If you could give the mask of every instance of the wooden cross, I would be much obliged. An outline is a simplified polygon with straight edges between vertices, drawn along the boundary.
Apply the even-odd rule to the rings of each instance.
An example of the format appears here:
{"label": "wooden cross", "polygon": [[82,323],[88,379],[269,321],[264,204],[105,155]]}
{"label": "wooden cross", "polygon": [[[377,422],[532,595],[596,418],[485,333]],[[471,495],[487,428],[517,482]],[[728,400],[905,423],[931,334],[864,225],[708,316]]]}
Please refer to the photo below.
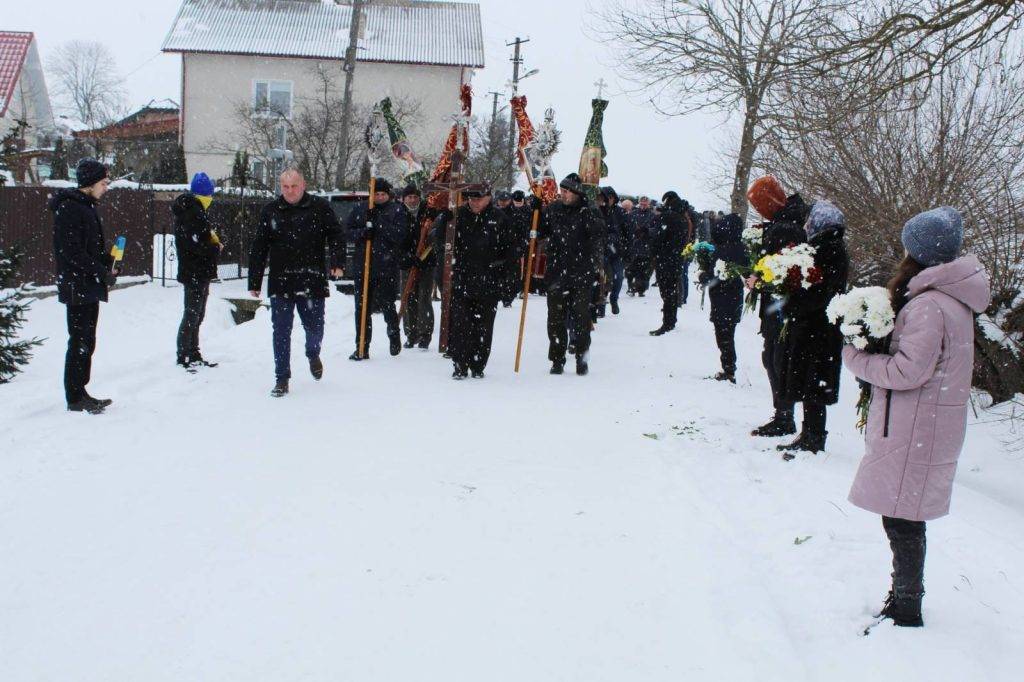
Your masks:
{"label": "wooden cross", "polygon": [[602,77],[594,84],[598,89],[598,99],[603,99],[603,91],[607,84]]}

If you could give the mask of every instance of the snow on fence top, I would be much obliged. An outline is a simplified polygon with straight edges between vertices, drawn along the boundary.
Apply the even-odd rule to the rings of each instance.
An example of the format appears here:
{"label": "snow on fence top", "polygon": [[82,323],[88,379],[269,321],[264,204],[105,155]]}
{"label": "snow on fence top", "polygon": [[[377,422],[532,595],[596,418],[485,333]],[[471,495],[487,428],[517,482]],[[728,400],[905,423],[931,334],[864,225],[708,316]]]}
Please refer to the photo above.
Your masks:
{"label": "snow on fence top", "polygon": [[[352,7],[333,3],[295,0],[185,0],[161,49],[166,52],[191,52],[342,59],[348,44]],[[388,3],[374,3],[364,7],[365,29],[359,41],[358,61],[368,61],[440,65],[479,68],[484,67],[484,49],[479,5],[474,3],[396,0]]]}

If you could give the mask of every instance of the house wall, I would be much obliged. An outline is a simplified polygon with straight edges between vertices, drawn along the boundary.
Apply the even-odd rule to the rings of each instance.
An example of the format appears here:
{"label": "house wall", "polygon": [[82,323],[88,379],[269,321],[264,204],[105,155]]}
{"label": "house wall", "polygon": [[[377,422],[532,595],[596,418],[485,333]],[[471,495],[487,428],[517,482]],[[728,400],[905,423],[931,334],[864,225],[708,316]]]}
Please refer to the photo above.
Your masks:
{"label": "house wall", "polygon": [[0,121],[0,137],[7,134],[14,126],[17,119],[25,119],[31,126],[26,136],[26,145],[30,148],[45,146],[45,139],[52,135],[54,131],[53,116],[41,61],[34,40],[30,46],[7,113]]}
{"label": "house wall", "polygon": [[[239,148],[236,117],[238,105],[252,102],[254,80],[291,81],[295,110],[298,98],[313,98],[320,81],[314,71],[319,64],[333,70],[339,91],[344,85],[340,61],[231,55],[185,54],[183,60],[183,142],[189,175],[201,170],[217,179],[230,176],[235,150]],[[456,67],[359,62],[355,72],[353,100],[358,105],[369,106],[385,97],[417,101],[421,106],[418,118],[404,127],[416,154],[436,157],[440,152],[454,116],[459,110],[459,92],[464,68]],[[353,121],[353,125],[364,126],[366,121]]]}

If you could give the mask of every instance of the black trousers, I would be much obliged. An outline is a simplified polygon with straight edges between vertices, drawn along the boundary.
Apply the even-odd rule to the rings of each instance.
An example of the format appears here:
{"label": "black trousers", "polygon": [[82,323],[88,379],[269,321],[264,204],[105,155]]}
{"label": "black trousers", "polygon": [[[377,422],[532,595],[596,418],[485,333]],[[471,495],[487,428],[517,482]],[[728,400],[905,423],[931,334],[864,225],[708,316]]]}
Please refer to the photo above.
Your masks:
{"label": "black trousers", "polygon": [[794,403],[784,399],[781,393],[781,381],[776,360],[776,354],[782,345],[779,338],[782,327],[781,319],[776,325],[774,320],[769,324],[762,325],[762,331],[764,342],[762,357],[762,362],[768,375],[773,399],[773,405],[777,413],[792,413],[794,409]]}
{"label": "black trousers", "polygon": [[[434,285],[434,268],[425,268],[420,270],[407,302],[403,320],[403,324],[406,336],[413,343],[425,342],[429,344],[432,337],[434,325],[434,312],[432,302],[432,296]],[[402,283],[403,291],[408,278],[412,275],[413,269],[403,273]]]}
{"label": "black trousers", "polygon": [[893,555],[893,563],[892,584],[894,596],[898,598],[921,598],[924,593],[923,577],[926,548],[926,523],[882,516],[883,527],[889,540]]}
{"label": "black trousers", "polygon": [[[375,283],[371,281],[369,284],[367,298],[369,306],[366,322],[366,333],[365,346],[368,353],[372,336],[372,319],[374,312],[383,314],[387,329],[387,336],[392,337],[400,335],[400,321],[394,300],[388,300],[386,295],[383,300],[378,300],[382,298],[377,294]],[[355,294],[355,308],[354,321],[356,334],[355,338],[356,350],[359,346],[359,337],[362,309],[362,290],[358,285]]]}
{"label": "black trousers", "polygon": [[69,404],[80,400],[86,395],[86,387],[91,377],[91,362],[96,343],[96,332],[98,319],[99,303],[67,306],[67,325],[69,337],[65,363],[64,380],[66,400]]}
{"label": "black trousers", "polygon": [[803,420],[802,431],[805,433],[822,435],[826,433],[826,428],[827,406],[822,403],[803,401]]}
{"label": "black trousers", "polygon": [[482,372],[486,366],[490,354],[497,306],[497,300],[476,300],[453,292],[452,303],[451,332],[449,346],[449,353],[456,368],[467,368],[476,372]]}
{"label": "black trousers", "polygon": [[179,361],[185,360],[200,354],[199,343],[199,330],[204,318],[209,292],[209,281],[198,284],[184,284],[184,307],[182,319],[177,333],[177,356]]}
{"label": "black trousers", "polygon": [[714,327],[716,343],[720,351],[720,357],[722,369],[726,374],[734,375],[737,367],[737,356],[735,346],[735,331],[739,320],[730,320],[722,322],[714,321]]}
{"label": "black trousers", "polygon": [[566,356],[569,333],[571,328],[577,356],[581,356],[589,350],[591,339],[591,310],[592,290],[590,284],[578,285],[562,285],[553,282],[547,293],[547,323],[549,343],[549,360],[553,362],[564,363]]}
{"label": "black trousers", "polygon": [[677,272],[673,275],[658,276],[657,280],[658,288],[663,300],[663,326],[667,328],[674,328],[676,324],[681,291],[681,278]]}

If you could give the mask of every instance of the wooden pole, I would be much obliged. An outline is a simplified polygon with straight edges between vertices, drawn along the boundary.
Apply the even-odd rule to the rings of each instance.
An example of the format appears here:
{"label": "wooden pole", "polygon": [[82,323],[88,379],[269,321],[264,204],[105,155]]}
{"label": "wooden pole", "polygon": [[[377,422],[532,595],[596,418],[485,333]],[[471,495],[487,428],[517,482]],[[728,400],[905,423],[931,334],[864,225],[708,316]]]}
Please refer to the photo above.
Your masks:
{"label": "wooden pole", "polygon": [[533,213],[525,275],[524,280],[523,298],[515,359],[514,372],[519,373],[524,333],[528,299],[532,275],[536,244],[538,226],[540,215],[540,209],[536,208]]}
{"label": "wooden pole", "polygon": [[[365,248],[363,281],[361,303],[358,355],[360,359],[366,359],[365,342],[368,308],[368,293],[370,277],[370,271],[372,248],[372,239],[367,238]],[[372,226],[371,215],[375,202],[375,195],[376,177],[370,179],[366,227]]]}

